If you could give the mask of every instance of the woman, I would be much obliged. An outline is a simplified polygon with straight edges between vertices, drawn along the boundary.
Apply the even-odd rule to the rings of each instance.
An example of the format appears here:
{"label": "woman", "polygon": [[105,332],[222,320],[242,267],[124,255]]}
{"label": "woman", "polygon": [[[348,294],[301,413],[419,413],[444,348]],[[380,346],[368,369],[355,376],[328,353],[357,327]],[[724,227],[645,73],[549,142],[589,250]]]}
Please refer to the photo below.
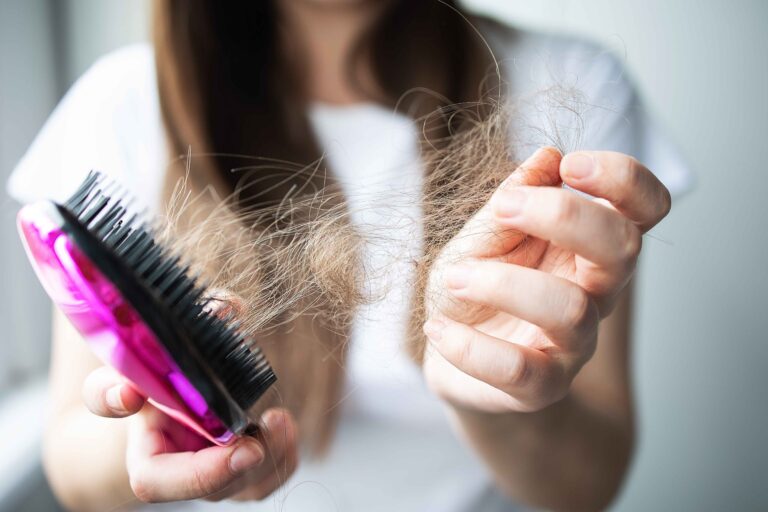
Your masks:
{"label": "woman", "polygon": [[[212,499],[261,500],[277,492],[296,468],[301,445],[327,452],[322,459],[308,459],[276,496],[287,510],[514,510],[517,505],[567,510],[605,508],[617,492],[630,461],[635,433],[628,364],[631,279],[644,233],[669,213],[668,189],[634,156],[647,162],[671,188],[682,183],[686,173],[641,115],[635,93],[612,58],[583,43],[511,30],[486,21],[467,18],[453,2],[393,0],[276,0],[235,6],[225,2],[155,1],[155,51],[143,46],[122,50],[99,61],[68,93],[14,173],[8,188],[18,199],[65,195],[90,167],[107,170],[150,205],[162,204],[165,184],[177,176],[173,158],[188,151],[209,155],[194,160],[193,179],[228,192],[238,179],[229,169],[249,164],[228,155],[253,155],[308,164],[325,152],[332,175],[352,198],[390,189],[417,195],[405,216],[420,217],[417,196],[426,170],[419,165],[419,131],[414,120],[442,105],[481,100],[493,62],[486,40],[499,60],[511,96],[522,99],[562,81],[578,86],[583,104],[606,107],[584,112],[583,150],[563,156],[549,147],[535,152],[445,247],[429,275],[425,348],[415,364],[402,347],[407,329],[413,269],[404,265],[386,297],[356,317],[343,361],[346,376],[288,335],[291,354],[276,354],[277,373],[289,385],[283,407],[273,407],[262,415],[265,428],[260,439],[243,439],[233,446],[191,450],[167,444],[164,432],[174,427],[125,382],[99,365],[66,323],[55,320],[51,374],[53,410],[43,453],[47,473],[58,498],[72,509],[107,510],[137,499],[148,502]],[[529,154],[542,143],[539,103],[512,134]],[[413,233],[386,218],[392,237],[409,244]],[[340,346],[331,333],[318,332],[324,348]],[[561,181],[595,199],[553,186]],[[380,208],[374,201],[350,207]],[[237,506],[217,502],[214,511]],[[181,508],[206,507],[199,501]],[[419,239],[408,250],[419,251]]]}

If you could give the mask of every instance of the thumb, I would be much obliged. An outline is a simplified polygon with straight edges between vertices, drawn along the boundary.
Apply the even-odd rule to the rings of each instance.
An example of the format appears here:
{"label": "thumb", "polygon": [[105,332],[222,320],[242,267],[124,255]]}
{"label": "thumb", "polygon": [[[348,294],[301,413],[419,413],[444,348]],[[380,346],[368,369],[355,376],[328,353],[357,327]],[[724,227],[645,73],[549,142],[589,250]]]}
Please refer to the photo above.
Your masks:
{"label": "thumb", "polygon": [[93,413],[99,416],[117,418],[131,415],[139,411],[145,402],[145,398],[123,377],[110,367],[99,367],[88,375],[83,384],[82,391],[83,400],[87,408]]}

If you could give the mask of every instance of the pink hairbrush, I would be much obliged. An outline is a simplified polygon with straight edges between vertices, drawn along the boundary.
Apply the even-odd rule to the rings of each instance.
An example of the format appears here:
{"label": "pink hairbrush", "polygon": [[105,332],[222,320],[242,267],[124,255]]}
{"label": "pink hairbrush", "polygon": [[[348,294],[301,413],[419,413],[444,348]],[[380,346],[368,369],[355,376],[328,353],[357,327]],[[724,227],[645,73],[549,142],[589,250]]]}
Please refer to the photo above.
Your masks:
{"label": "pink hairbrush", "polygon": [[158,408],[215,444],[226,445],[253,428],[246,412],[277,379],[259,348],[252,347],[231,319],[222,318],[209,311],[206,291],[189,272],[178,257],[156,243],[150,228],[135,215],[129,217],[124,202],[114,196],[117,188],[98,173],[91,172],[74,195],[62,204],[45,201],[27,205],[18,214],[18,227],[28,256],[49,296],[79,331],[99,358],[125,376]]}

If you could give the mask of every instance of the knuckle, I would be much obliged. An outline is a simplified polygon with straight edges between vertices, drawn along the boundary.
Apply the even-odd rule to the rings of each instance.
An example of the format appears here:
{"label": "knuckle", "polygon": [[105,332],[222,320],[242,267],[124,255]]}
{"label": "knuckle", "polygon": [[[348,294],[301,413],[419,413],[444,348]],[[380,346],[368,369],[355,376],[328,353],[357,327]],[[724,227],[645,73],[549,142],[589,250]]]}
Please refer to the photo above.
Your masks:
{"label": "knuckle", "polygon": [[579,287],[574,287],[567,300],[563,312],[563,320],[566,326],[575,328],[589,324],[592,320],[595,313],[591,298],[587,292]]}
{"label": "knuckle", "polygon": [[535,412],[543,410],[553,404],[556,400],[554,397],[554,393],[551,386],[542,382],[538,382],[532,385],[531,394],[532,397],[526,401],[526,412]]}
{"label": "knuckle", "polygon": [[624,165],[616,165],[619,169],[618,178],[619,184],[624,192],[617,195],[613,201],[617,207],[625,207],[629,201],[631,201],[633,196],[632,192],[639,190],[642,185],[642,175],[640,171],[641,165],[636,159],[630,156],[620,155],[624,161]]}
{"label": "knuckle", "polygon": [[622,255],[623,259],[629,261],[633,261],[639,256],[642,246],[642,236],[638,228],[631,223],[627,221],[625,225],[623,240]]}
{"label": "knuckle", "polygon": [[548,398],[549,405],[553,404],[563,399],[569,393],[570,389],[570,383],[565,379],[560,379],[553,387],[550,395]]}
{"label": "knuckle", "polygon": [[229,493],[223,492],[218,492],[201,498],[209,502],[216,502],[216,503],[232,498]]}
{"label": "knuckle", "polygon": [[577,205],[570,193],[558,193],[552,203],[550,215],[551,215],[551,221],[556,224],[567,223],[573,221],[577,214]]}
{"label": "knuckle", "polygon": [[191,475],[193,488],[200,497],[212,495],[213,494],[220,490],[219,487],[208,474],[204,473],[199,467],[193,466]]}
{"label": "knuckle", "polygon": [[530,379],[528,379],[529,371],[527,359],[522,354],[518,354],[514,359],[507,373],[507,385],[512,388],[522,386]]}
{"label": "knuckle", "polygon": [[567,377],[565,369],[560,365],[554,363],[546,372],[546,377],[541,379],[539,383],[539,387],[540,399],[539,404],[541,408],[547,407],[557,402],[566,396],[570,389],[570,379]]}
{"label": "knuckle", "polygon": [[627,190],[638,190],[642,186],[643,176],[642,171],[643,167],[638,160],[630,156],[624,156],[626,162],[623,168],[624,169],[621,178]]}
{"label": "knuckle", "polygon": [[455,339],[454,340],[456,363],[460,366],[469,366],[474,357],[474,350],[473,348],[476,335],[472,333],[468,335],[462,331],[454,334]]}
{"label": "knuckle", "polygon": [[631,156],[626,156],[626,164],[624,168],[624,174],[623,179],[627,185],[634,186],[639,184],[640,176],[640,165],[641,165],[637,159]]}

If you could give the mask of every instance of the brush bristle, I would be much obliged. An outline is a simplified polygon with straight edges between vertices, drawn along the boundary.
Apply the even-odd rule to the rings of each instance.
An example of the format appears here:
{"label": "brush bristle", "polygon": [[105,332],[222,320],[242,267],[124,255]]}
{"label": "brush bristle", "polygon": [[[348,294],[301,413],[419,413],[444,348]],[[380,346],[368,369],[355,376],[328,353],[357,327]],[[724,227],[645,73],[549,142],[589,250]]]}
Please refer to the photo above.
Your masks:
{"label": "brush bristle", "polygon": [[96,238],[134,272],[133,277],[146,289],[161,301],[184,329],[205,363],[240,407],[245,410],[252,406],[277,379],[261,350],[252,346],[239,330],[233,318],[222,318],[209,311],[206,306],[209,300],[206,290],[190,272],[180,256],[172,254],[156,241],[151,228],[141,220],[142,214],[130,214],[125,196],[116,185],[97,172],[91,172],[76,192],[62,205]]}

